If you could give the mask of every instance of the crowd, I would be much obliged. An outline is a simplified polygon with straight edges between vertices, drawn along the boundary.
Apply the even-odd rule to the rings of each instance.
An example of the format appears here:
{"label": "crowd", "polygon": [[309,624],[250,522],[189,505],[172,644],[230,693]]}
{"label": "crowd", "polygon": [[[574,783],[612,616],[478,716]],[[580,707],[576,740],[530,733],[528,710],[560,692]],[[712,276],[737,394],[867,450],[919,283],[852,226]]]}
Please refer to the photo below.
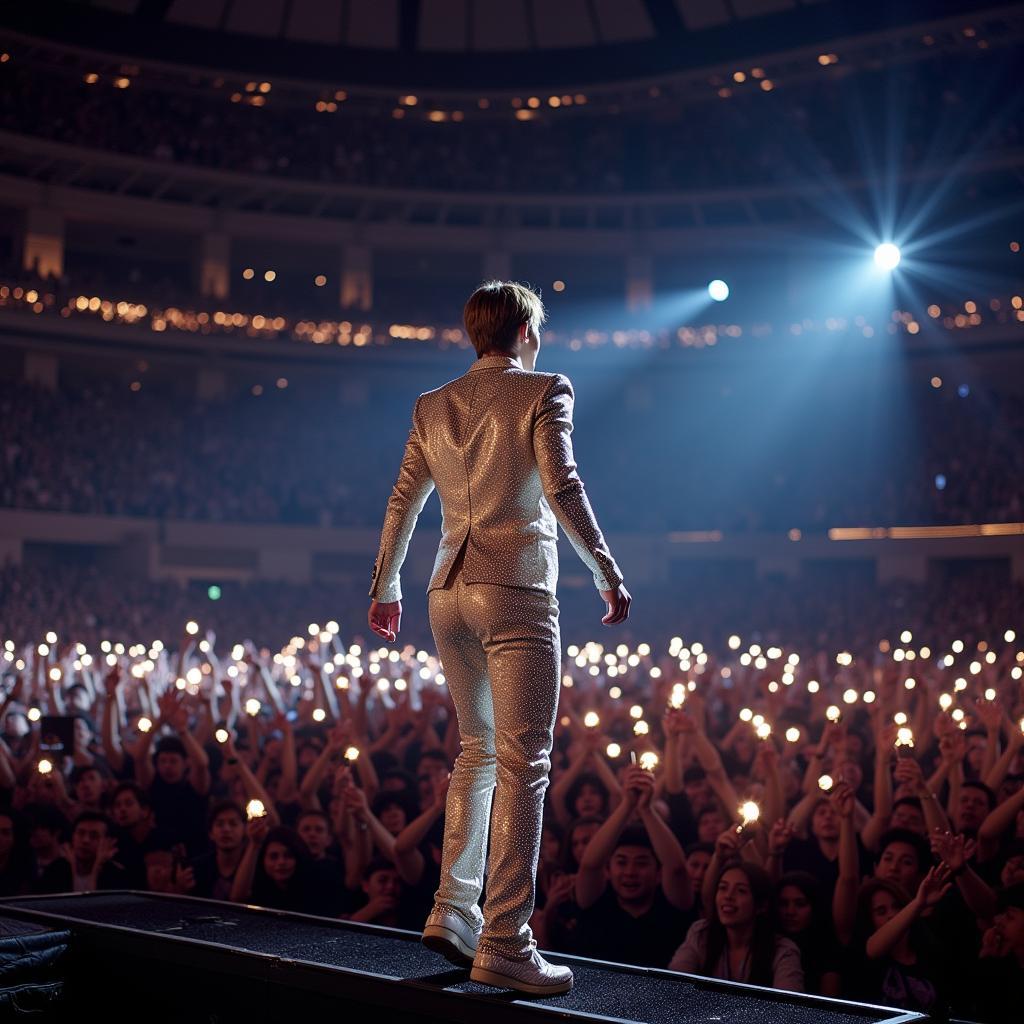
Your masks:
{"label": "crowd", "polygon": [[[991,1022],[1009,1021],[1024,978],[1024,652],[1006,611],[980,618],[951,597],[945,617],[923,602],[893,616],[869,650],[838,652],[839,626],[824,642],[790,647],[758,633],[701,644],[689,628],[660,651],[629,637],[614,648],[591,641],[566,647],[532,929],[542,948],[779,987]],[[281,645],[226,644],[194,621],[145,644],[81,638],[75,629],[30,633],[2,609],[3,640],[0,763],[0,890],[4,895],[130,887],[241,902],[420,930],[438,883],[448,781],[460,749],[457,721],[438,658],[403,641],[390,648],[341,643],[338,622],[312,623]],[[124,633],[151,638],[159,627],[132,623]]]}
{"label": "crowd", "polygon": [[[804,651],[829,651],[839,638],[856,657],[872,657],[879,637],[897,628],[956,637],[964,627],[983,636],[986,623],[1013,623],[1024,606],[1024,585],[983,567],[922,583],[894,580],[880,583],[862,573],[847,575],[837,568],[802,579],[757,578],[736,565],[680,563],[667,582],[633,584],[644,609],[642,633],[668,636],[678,628],[681,607],[690,629],[710,645],[723,646],[734,629],[766,645],[787,642]],[[372,563],[347,581],[291,584],[282,580],[210,580],[182,585],[175,581],[127,574],[101,558],[76,564],[73,548],[41,545],[46,554],[27,549],[23,564],[0,563],[0,636],[31,637],[50,631],[76,638],[92,649],[104,640],[130,645],[137,636],[174,637],[183,621],[195,618],[221,636],[251,636],[278,650],[289,641],[291,623],[318,623],[336,617],[345,633],[357,632],[365,621],[364,608]],[[562,602],[560,613],[563,636],[589,636],[596,612],[604,610],[600,600],[585,589]],[[432,644],[419,589],[406,574],[404,636],[420,648]],[[630,620],[618,629],[624,641],[635,645],[642,640]],[[561,579],[578,571],[571,552],[561,560]],[[208,596],[211,582],[219,588],[216,601]]]}
{"label": "crowd", "polygon": [[[248,94],[231,103],[229,89],[171,91],[140,74],[121,87],[96,75],[90,83],[64,69],[38,67],[18,57],[0,66],[0,129],[169,162],[336,184],[484,192],[620,193],[761,185],[833,174],[856,177],[871,173],[872,150],[883,150],[889,165],[911,170],[927,162],[1021,145],[1022,129],[1020,106],[998,107],[1020,55],[1016,47],[975,52],[946,52],[925,60],[851,73],[844,67],[819,69],[819,76],[773,82],[767,75],[709,85],[706,101],[685,103],[663,100],[619,118],[614,108],[599,118],[569,111],[525,111],[530,120],[480,118],[475,110],[463,121],[432,122],[425,107],[405,109],[401,118],[338,106],[336,114],[317,112],[313,98],[300,107],[296,96],[259,95],[254,107]],[[875,134],[873,111],[890,108],[899,144]],[[992,98],[984,114],[969,105],[975,95]]]}
{"label": "crowd", "polygon": [[[632,412],[626,433],[619,417],[587,416],[587,395],[600,389],[599,379],[581,384],[578,410],[588,433],[577,459],[608,531],[722,530],[726,533],[824,531],[833,527],[1018,522],[1024,520],[1024,409],[1014,395],[978,386],[968,398],[936,394],[926,386],[892,394],[893,400],[913,407],[913,422],[903,415],[872,440],[860,431],[857,387],[850,377],[848,395],[808,389],[799,404],[778,415],[775,386],[767,379],[737,379],[729,400],[695,382],[687,385],[652,373],[643,385],[652,395],[649,410]],[[197,521],[377,526],[391,485],[381,466],[395,465],[408,431],[408,409],[385,415],[382,396],[371,399],[380,424],[369,436],[361,429],[369,405],[337,399],[327,377],[279,389],[269,379],[261,396],[246,392],[219,402],[202,402],[138,373],[139,391],[118,376],[64,379],[56,392],[12,376],[0,381],[0,508]],[[664,450],[635,442],[637,433],[679,440],[667,462]],[[440,521],[436,499],[429,500],[420,528],[431,529]],[[638,504],[633,498],[660,478],[659,500]],[[763,434],[765,419],[779,423],[778,435]],[[443,382],[423,375],[421,391]]]}

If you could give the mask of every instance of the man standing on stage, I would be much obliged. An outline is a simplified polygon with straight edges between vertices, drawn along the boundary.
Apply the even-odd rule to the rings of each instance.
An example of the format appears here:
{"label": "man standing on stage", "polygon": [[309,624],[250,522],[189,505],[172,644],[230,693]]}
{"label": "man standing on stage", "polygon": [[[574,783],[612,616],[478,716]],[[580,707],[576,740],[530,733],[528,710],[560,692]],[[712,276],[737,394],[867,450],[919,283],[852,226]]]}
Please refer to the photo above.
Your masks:
{"label": "man standing on stage", "polygon": [[[478,288],[466,304],[463,321],[479,357],[464,375],[418,397],[403,461],[388,504],[370,594],[369,624],[378,636],[394,642],[401,622],[400,571],[418,515],[436,485],[443,510],[442,536],[428,588],[429,621],[457,713],[462,749],[454,765],[447,797],[441,879],[422,942],[457,964],[472,963],[471,980],[535,994],[560,994],[572,988],[572,971],[549,963],[538,953],[528,922],[535,905],[535,879],[560,684],[561,653],[557,597],[557,521],[590,571],[608,609],[601,621],[609,625],[627,620],[631,599],[597,523],[576,468],[571,441],[574,389],[565,375],[534,372],[545,311],[537,294],[518,283],[493,281]],[[490,839],[486,901],[480,910],[488,835]]]}

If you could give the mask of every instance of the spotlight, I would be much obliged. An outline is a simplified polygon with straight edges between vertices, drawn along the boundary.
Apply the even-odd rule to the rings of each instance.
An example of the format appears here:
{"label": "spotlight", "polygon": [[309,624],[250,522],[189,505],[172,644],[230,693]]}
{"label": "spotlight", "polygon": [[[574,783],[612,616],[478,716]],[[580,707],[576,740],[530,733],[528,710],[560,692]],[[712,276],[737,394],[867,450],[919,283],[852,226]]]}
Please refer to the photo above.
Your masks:
{"label": "spotlight", "polygon": [[714,301],[721,302],[728,298],[730,291],[728,285],[722,279],[714,279],[708,285],[708,294]]}
{"label": "spotlight", "polygon": [[881,269],[887,271],[891,271],[900,263],[901,257],[900,249],[894,244],[890,242],[886,242],[877,246],[874,252],[874,260],[876,265]]}

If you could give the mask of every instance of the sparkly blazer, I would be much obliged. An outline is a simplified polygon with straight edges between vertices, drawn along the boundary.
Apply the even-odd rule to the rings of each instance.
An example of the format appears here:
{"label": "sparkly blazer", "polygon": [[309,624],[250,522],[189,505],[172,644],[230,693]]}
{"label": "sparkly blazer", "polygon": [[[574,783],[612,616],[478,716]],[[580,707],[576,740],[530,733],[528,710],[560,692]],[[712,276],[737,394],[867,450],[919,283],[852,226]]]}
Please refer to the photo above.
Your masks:
{"label": "sparkly blazer", "polygon": [[623,578],[600,530],[576,468],[571,441],[574,394],[569,378],[561,374],[526,371],[512,356],[494,354],[478,358],[465,374],[417,398],[402,464],[388,503],[369,595],[382,603],[401,600],[400,571],[417,518],[435,485],[442,506],[442,536],[427,590],[444,587],[461,550],[466,548],[461,573],[466,583],[480,582],[544,590],[554,595],[558,576],[557,523],[561,526],[600,590],[616,589]]}

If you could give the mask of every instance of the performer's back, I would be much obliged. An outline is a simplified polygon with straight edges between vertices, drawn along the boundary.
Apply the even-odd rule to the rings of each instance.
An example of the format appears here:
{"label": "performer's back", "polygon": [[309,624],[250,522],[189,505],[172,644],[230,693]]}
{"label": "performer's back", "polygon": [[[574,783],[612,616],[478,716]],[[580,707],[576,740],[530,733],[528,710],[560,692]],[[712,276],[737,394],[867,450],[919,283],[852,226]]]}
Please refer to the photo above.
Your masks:
{"label": "performer's back", "polygon": [[[443,509],[442,536],[428,587],[428,615],[445,679],[456,709],[461,743],[444,804],[445,830],[440,882],[422,941],[457,964],[472,964],[471,979],[535,994],[556,994],[572,987],[572,971],[540,957],[528,922],[534,908],[542,818],[561,680],[561,646],[557,597],[557,527],[560,523],[609,605],[608,624],[626,620],[630,598],[594,516],[575,465],[571,440],[574,393],[565,375],[533,372],[544,312],[537,296],[517,283],[492,282],[479,288],[467,304],[464,320],[480,356],[464,375],[418,398],[401,467],[389,500],[371,587],[370,623],[378,634],[393,640],[401,614],[399,574],[418,515],[436,485]],[[488,864],[486,902],[481,912],[485,857]]]}

